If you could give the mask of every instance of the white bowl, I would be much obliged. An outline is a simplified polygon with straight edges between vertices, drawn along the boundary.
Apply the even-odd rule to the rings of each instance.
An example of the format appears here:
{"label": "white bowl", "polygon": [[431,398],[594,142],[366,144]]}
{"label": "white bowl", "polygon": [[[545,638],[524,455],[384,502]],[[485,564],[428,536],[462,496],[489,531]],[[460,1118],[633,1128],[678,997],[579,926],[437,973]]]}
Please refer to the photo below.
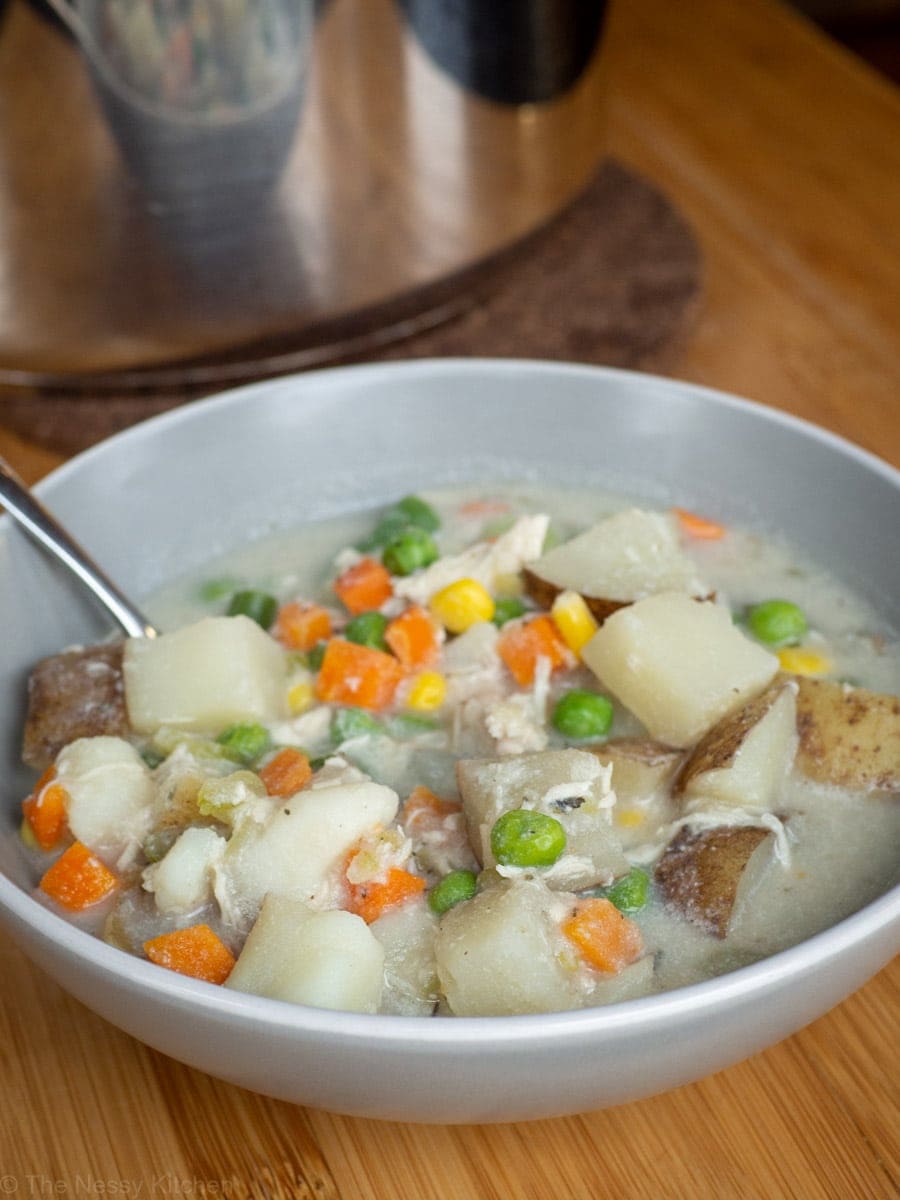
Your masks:
{"label": "white bowl", "polygon": [[[127,591],[139,597],[204,559],[270,530],[349,508],[373,505],[436,483],[531,478],[643,494],[648,500],[677,501],[763,531],[781,530],[806,553],[863,592],[895,629],[900,626],[895,537],[900,523],[900,476],[884,463],[809,424],[719,393],[644,375],[555,363],[472,361],[427,361],[326,371],[247,387],[147,422],[81,455],[44,482],[39,493]],[[3,819],[0,841],[0,919],[28,956],[87,1006],[147,1044],[213,1075],[279,1098],[350,1114],[430,1122],[508,1121],[565,1114],[627,1101],[682,1084],[742,1059],[801,1028],[859,987],[894,955],[900,928],[900,887],[797,947],[711,981],[606,1008],[519,1018],[437,1019],[365,1016],[311,1009],[239,994],[181,977],[119,952],[75,928],[31,899],[16,830],[30,776],[17,764],[25,680],[32,662],[70,642],[94,639],[107,629],[88,601],[2,518],[0,522],[0,626],[5,630],[0,676],[0,773]]]}

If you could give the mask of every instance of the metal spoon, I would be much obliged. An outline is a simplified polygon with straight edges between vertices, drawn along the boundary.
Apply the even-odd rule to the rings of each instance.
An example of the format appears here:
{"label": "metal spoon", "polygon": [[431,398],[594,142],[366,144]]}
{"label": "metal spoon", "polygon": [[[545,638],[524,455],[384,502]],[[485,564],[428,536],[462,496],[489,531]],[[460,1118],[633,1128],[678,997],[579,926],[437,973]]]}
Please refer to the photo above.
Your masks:
{"label": "metal spoon", "polygon": [[51,553],[82,582],[129,637],[156,637],[157,631],[142,613],[117,587],[35,496],[9,464],[0,455],[0,500],[10,516],[22,526],[31,538]]}

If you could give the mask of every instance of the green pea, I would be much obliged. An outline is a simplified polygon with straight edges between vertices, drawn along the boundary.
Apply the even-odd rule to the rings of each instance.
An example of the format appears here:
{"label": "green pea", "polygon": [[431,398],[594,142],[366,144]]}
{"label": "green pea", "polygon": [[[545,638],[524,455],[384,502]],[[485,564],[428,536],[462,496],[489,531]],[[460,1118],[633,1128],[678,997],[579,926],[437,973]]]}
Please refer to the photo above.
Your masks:
{"label": "green pea", "polygon": [[278,607],[278,603],[275,597],[258,590],[249,589],[234,593],[229,604],[227,611],[228,616],[244,615],[257,622],[263,629],[268,630],[275,618]]}
{"label": "green pea", "polygon": [[399,501],[384,513],[370,536],[356,546],[362,552],[369,552],[375,549],[384,547],[396,539],[409,527],[415,527],[429,533],[433,533],[440,528],[440,519],[434,509],[419,497],[411,495]]}
{"label": "green pea", "polygon": [[389,514],[396,513],[403,516],[409,524],[431,533],[437,531],[441,525],[441,521],[435,510],[426,502],[416,495],[408,495],[402,499],[390,510]]}
{"label": "green pea", "polygon": [[387,648],[384,636],[388,621],[387,617],[376,611],[368,611],[360,614],[352,619],[344,628],[343,635],[346,640],[375,649],[386,650]]}
{"label": "green pea", "polygon": [[566,836],[561,823],[553,817],[533,810],[515,809],[502,814],[491,830],[491,847],[495,860],[501,864],[521,867],[550,866],[557,861],[565,850]]}
{"label": "green pea", "polygon": [[428,897],[429,907],[436,913],[440,915],[446,912],[457,904],[470,899],[474,896],[477,889],[477,879],[475,873],[469,870],[460,869],[451,872],[442,878],[432,889]]}
{"label": "green pea", "polygon": [[584,689],[572,689],[559,698],[553,710],[552,725],[568,739],[579,740],[607,736],[612,725],[614,711],[612,703],[606,696]]}
{"label": "green pea", "polygon": [[327,646],[326,642],[322,641],[313,646],[310,650],[306,651],[304,657],[304,664],[310,671],[317,672],[320,670],[325,654]]}
{"label": "green pea", "polygon": [[618,880],[603,893],[619,910],[625,913],[631,913],[639,911],[646,905],[649,894],[649,875],[639,868],[633,868],[628,874]]}
{"label": "green pea", "polygon": [[356,549],[362,553],[368,553],[374,550],[383,548],[400,535],[412,523],[401,513],[394,511],[383,516],[370,535],[356,544]]}
{"label": "green pea", "polygon": [[385,548],[382,557],[383,564],[393,575],[406,576],[421,568],[428,566],[439,557],[439,551],[429,533],[416,527],[408,527]]}
{"label": "green pea", "polygon": [[270,735],[263,725],[256,723],[238,723],[224,730],[216,739],[217,743],[222,746],[228,757],[247,765],[256,761],[271,745]]}
{"label": "green pea", "polygon": [[492,622],[500,628],[509,621],[522,616],[526,611],[524,603],[517,597],[501,597],[495,600],[495,608]]}
{"label": "green pea", "polygon": [[338,746],[351,739],[372,734],[379,734],[383,732],[383,727],[372,715],[362,709],[351,707],[337,709],[333,715],[330,726],[330,735],[334,744]]}
{"label": "green pea", "polygon": [[777,646],[795,643],[801,640],[807,630],[807,622],[803,611],[794,603],[786,600],[772,599],[751,607],[747,615],[747,624],[750,631],[758,640],[768,645]]}

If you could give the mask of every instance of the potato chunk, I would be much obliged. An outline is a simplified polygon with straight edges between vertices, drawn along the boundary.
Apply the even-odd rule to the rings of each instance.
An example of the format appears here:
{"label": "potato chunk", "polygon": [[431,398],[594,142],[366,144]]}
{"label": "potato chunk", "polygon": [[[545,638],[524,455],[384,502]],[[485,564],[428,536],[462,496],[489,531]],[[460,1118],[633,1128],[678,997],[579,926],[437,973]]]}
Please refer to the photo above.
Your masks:
{"label": "potato chunk", "polygon": [[747,810],[766,811],[772,807],[778,786],[785,778],[793,761],[797,745],[796,724],[796,684],[780,679],[734,714],[723,719],[698,744],[681,771],[675,785],[676,794],[684,795],[688,809],[710,801]]}
{"label": "potato chunk", "polygon": [[126,736],[129,727],[125,705],[122,672],[123,643],[119,641],[78,650],[71,650],[43,660],[34,667],[28,682],[28,710],[23,739],[22,758],[26,764],[42,770],[52,762],[63,747],[79,738],[99,736]]}
{"label": "potato chunk", "polygon": [[656,840],[677,811],[670,794],[671,785],[685,755],[649,738],[623,737],[596,746],[584,747],[603,763],[612,767],[612,784],[616,797],[613,822],[616,833],[624,849]]}
{"label": "potato chunk", "polygon": [[613,515],[567,542],[550,550],[530,565],[525,573],[526,588],[531,596],[544,607],[550,607],[556,595],[563,591],[572,590],[582,595],[596,618],[601,621],[624,605],[661,591],[678,591],[697,596],[708,595],[708,590],[698,577],[696,567],[681,549],[677,523],[671,514],[630,509]]}
{"label": "potato chunk", "polygon": [[287,801],[277,802],[268,820],[259,824],[253,817],[242,823],[228,843],[216,892],[234,923],[245,925],[253,920],[266,894],[293,894],[311,898],[325,888],[330,873],[363,835],[394,820],[399,802],[396,793],[387,786],[368,781],[305,789]]}
{"label": "potato chunk", "polygon": [[594,755],[581,750],[569,749],[497,758],[461,760],[457,765],[457,779],[471,844],[482,866],[495,866],[490,844],[491,829],[503,812],[528,806],[558,819],[566,834],[566,851],[554,866],[540,869],[547,886],[576,891],[590,886],[606,885],[629,868],[611,823],[612,796],[609,785],[609,773]]}
{"label": "potato chunk", "polygon": [[236,990],[314,1007],[374,1014],[378,1009],[383,983],[384,949],[361,918],[340,910],[316,911],[297,898],[282,896],[268,896],[225,985]]}
{"label": "potato chunk", "polygon": [[686,827],[680,830],[665,849],[655,868],[655,882],[666,901],[687,919],[721,938],[726,936],[743,874],[754,854],[769,835],[769,831],[762,827],[746,825],[742,826],[720,826],[698,831]]}
{"label": "potato chunk", "polygon": [[769,685],[779,666],[777,658],[750,640],[733,625],[729,611],[714,602],[697,602],[683,593],[665,592],[638,602],[613,614],[582,650],[583,661],[644,725],[652,736],[673,747],[688,747],[696,743],[713,725]]}
{"label": "potato chunk", "polygon": [[802,678],[798,680],[797,721],[800,741],[797,759],[797,767],[810,779],[854,790],[884,793],[900,791],[900,697],[876,693],[860,688],[853,688],[836,681]]}
{"label": "potato chunk", "polygon": [[142,839],[151,825],[154,791],[150,772],[138,753],[129,743],[117,737],[101,736],[79,739],[61,751],[57,760],[57,779],[68,795],[67,822],[72,834],[90,848],[117,851]]}
{"label": "potato chunk", "polygon": [[[571,1010],[584,1003],[575,972],[564,965],[568,948],[558,925],[568,907],[538,879],[500,880],[493,878],[473,899],[455,906],[441,920],[435,943],[438,978],[452,1012],[458,1016],[489,1016]],[[560,913],[553,913],[554,905],[560,906]]]}
{"label": "potato chunk", "polygon": [[438,921],[425,899],[421,897],[391,907],[368,927],[385,949],[384,985],[379,1012],[400,1015],[431,1015],[439,1000],[434,945]]}
{"label": "potato chunk", "polygon": [[151,732],[163,725],[190,730],[215,732],[240,720],[270,721],[283,716],[286,666],[283,650],[255,622],[244,616],[206,618],[180,630],[152,639],[129,639],[125,644],[124,661],[125,696],[131,726],[139,732]]}

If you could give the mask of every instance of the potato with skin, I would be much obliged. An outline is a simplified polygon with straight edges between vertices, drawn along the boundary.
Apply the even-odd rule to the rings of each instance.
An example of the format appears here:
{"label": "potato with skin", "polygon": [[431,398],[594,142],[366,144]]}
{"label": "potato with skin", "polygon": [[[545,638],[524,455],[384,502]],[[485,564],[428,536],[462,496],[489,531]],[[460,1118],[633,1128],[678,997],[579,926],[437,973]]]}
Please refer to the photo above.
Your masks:
{"label": "potato with skin", "polygon": [[125,737],[130,730],[125,703],[122,665],[124,642],[118,641],[82,649],[73,649],[43,660],[34,666],[28,681],[28,709],[23,738],[22,759],[28,765],[42,770],[51,764],[63,747],[80,738],[107,735]]}
{"label": "potato with skin", "polygon": [[666,590],[682,591],[689,595],[704,596],[710,591],[697,576],[696,567],[681,548],[677,521],[671,514],[630,509],[615,514],[561,545],[549,550],[524,570],[526,592],[542,607],[549,608],[558,594],[569,589],[581,594],[596,619],[601,623],[615,611],[641,598]]}
{"label": "potato with skin", "polygon": [[796,684],[779,677],[770,687],[743,707],[720,722],[700,741],[684,764],[675,783],[674,793],[684,798],[686,810],[710,803],[763,812],[772,808],[778,788],[792,765],[797,745],[796,722]]}
{"label": "potato with skin", "polygon": [[720,826],[699,830],[683,827],[667,846],[657,863],[654,874],[655,883],[666,902],[687,920],[720,938],[726,936],[744,872],[754,854],[770,834],[766,828],[750,825]]}
{"label": "potato with skin", "polygon": [[696,601],[684,593],[664,592],[639,601],[613,614],[582,649],[582,659],[610,692],[643,723],[651,736],[675,748],[693,747],[717,722],[739,708],[769,685],[779,668],[778,659],[745,636],[733,623],[729,611],[718,603]]}
{"label": "potato with skin", "polygon": [[816,781],[849,789],[880,794],[900,791],[900,697],[872,692],[835,681],[802,677],[798,680],[797,721],[799,736],[797,767],[807,777]]}

